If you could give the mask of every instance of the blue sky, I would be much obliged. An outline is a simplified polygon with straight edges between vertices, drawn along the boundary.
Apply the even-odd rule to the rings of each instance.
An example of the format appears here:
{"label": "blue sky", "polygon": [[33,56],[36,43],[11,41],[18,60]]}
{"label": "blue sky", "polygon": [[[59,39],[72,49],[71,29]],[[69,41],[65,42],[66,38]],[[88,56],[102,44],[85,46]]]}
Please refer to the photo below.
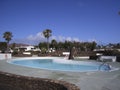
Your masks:
{"label": "blue sky", "polygon": [[13,33],[13,37],[11,42],[35,44],[37,44],[42,41],[46,40],[41,33],[43,30],[47,29],[51,29],[52,31],[52,37],[49,39],[55,39],[58,41],[62,41],[66,40],[73,41],[90,41],[95,40],[96,42],[104,44],[105,43],[119,43],[120,41],[120,15],[118,15],[118,11],[120,11],[120,0],[0,0],[0,41],[4,41],[3,37],[2,36],[5,31],[9,31]]}

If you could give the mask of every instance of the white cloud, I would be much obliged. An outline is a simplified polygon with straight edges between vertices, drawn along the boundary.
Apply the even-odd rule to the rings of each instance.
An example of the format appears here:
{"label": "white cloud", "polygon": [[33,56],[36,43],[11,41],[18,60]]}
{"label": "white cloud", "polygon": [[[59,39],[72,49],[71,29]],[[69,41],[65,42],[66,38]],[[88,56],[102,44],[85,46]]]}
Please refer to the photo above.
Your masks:
{"label": "white cloud", "polygon": [[57,40],[61,42],[64,42],[65,41],[65,37],[63,36],[58,36]]}
{"label": "white cloud", "polygon": [[70,41],[74,41],[79,42],[80,41],[79,38],[75,37],[74,38],[72,37],[58,36],[53,36],[52,35],[51,40],[54,39],[58,41],[56,42],[59,42]]}
{"label": "white cloud", "polygon": [[72,38],[71,37],[67,37],[66,40],[68,41],[72,41]]}
{"label": "white cloud", "polygon": [[79,42],[80,41],[79,38],[73,38],[73,41]]}
{"label": "white cloud", "polygon": [[35,35],[30,35],[26,38],[29,40],[32,41],[36,40],[34,41],[38,40],[42,40],[45,39],[42,33],[40,32]]}
{"label": "white cloud", "polygon": [[42,33],[43,32],[40,32],[35,35],[29,35],[27,38],[27,40],[34,44],[39,44],[37,43],[45,41],[45,39]]}
{"label": "white cloud", "polygon": [[55,39],[56,41],[57,37],[56,36],[52,36],[51,39],[51,40]]}
{"label": "white cloud", "polygon": [[14,41],[12,42],[20,43],[33,44],[39,44],[37,43],[42,42],[46,40],[43,35],[42,32],[40,32],[35,35],[30,35],[25,38],[19,39],[12,40]]}
{"label": "white cloud", "polygon": [[[13,40],[12,41],[16,43],[21,43],[32,44],[36,45],[40,43],[41,42],[46,42],[46,38],[43,36],[42,32],[40,32],[34,35],[30,35],[27,37],[23,39],[19,39]],[[76,37],[72,37],[58,36],[51,36],[50,39],[50,41],[54,39],[58,42],[70,41],[83,42],[85,41],[79,40],[80,39]],[[95,39],[89,39],[86,41],[90,42],[94,41],[97,42],[97,40]]]}

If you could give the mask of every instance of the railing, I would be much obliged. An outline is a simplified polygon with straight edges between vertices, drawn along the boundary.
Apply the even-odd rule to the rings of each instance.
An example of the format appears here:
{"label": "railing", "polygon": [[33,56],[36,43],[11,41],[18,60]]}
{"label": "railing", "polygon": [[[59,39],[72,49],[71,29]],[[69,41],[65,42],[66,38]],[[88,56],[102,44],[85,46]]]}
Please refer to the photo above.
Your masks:
{"label": "railing", "polygon": [[106,64],[106,61],[104,61],[101,65],[100,63],[99,70],[101,70],[101,67]]}
{"label": "railing", "polygon": [[107,71],[111,70],[111,65],[110,67],[109,63],[105,63],[108,61],[104,61],[99,67],[99,70],[101,70],[101,67],[105,65],[106,67],[103,69]]}

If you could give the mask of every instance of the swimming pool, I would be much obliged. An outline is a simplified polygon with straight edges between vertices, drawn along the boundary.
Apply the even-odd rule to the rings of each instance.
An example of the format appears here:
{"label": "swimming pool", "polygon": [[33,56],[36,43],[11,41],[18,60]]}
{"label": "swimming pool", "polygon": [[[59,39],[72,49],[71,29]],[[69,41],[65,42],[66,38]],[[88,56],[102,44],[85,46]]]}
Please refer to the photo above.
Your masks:
{"label": "swimming pool", "polygon": [[107,71],[112,70],[106,65],[102,65],[101,67],[101,63],[93,62],[77,61],[70,60],[58,59],[47,59],[42,58],[40,59],[21,59],[9,61],[9,63],[17,65],[29,67],[36,68],[51,70],[64,71],[80,72],[93,71]]}

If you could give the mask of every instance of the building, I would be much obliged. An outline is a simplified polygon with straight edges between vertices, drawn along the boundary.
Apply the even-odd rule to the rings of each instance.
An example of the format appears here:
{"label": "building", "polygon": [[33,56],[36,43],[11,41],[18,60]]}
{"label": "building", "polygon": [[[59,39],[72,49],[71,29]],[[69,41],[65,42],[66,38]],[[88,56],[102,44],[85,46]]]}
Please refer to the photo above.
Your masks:
{"label": "building", "polygon": [[25,52],[30,51],[42,51],[40,49],[35,47],[36,46],[19,46],[21,47],[17,47],[15,48],[19,51],[27,51]]}

